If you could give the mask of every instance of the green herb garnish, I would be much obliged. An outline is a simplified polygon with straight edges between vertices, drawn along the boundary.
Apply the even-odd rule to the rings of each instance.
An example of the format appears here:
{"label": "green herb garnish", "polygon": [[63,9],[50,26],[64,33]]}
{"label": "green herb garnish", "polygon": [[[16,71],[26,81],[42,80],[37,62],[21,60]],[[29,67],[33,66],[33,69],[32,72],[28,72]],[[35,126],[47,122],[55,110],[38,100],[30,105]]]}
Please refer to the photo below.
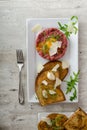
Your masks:
{"label": "green herb garnish", "polygon": [[59,116],[61,117],[57,117],[55,118],[56,122],[60,122],[63,118],[63,116]]}
{"label": "green herb garnish", "polygon": [[54,99],[57,98],[57,94],[56,93],[54,94],[51,95],[50,93],[50,98]]}
{"label": "green herb garnish", "polygon": [[73,72],[73,76],[70,76],[70,80],[68,81],[64,81],[67,82],[67,87],[66,94],[71,93],[69,92],[73,91],[73,95],[71,96],[70,97],[71,102],[72,101],[76,99],[77,97],[77,93],[76,86],[79,80],[79,70],[77,73]]}
{"label": "green herb garnish", "polygon": [[42,50],[44,54],[46,54],[48,50],[48,46],[45,44],[44,43]]}
{"label": "green herb garnish", "polygon": [[51,38],[56,38],[54,39],[58,40],[60,39],[60,35],[56,35],[52,34],[53,35],[48,36],[46,40],[49,40]]}
{"label": "green herb garnish", "polygon": [[52,124],[52,129],[55,130],[62,130],[65,129],[61,126],[56,126],[56,120],[54,119],[51,120]]}
{"label": "green herb garnish", "polygon": [[73,16],[70,18],[70,22],[67,24],[63,24],[63,25],[59,22],[58,21],[59,29],[63,31],[67,38],[69,38],[71,34],[74,34],[72,33],[76,34],[78,30],[77,26],[76,28],[76,24],[78,21],[78,17],[77,16]]}
{"label": "green herb garnish", "polygon": [[77,23],[78,19],[78,17],[77,16],[73,16],[72,15],[71,20],[73,20],[72,24],[75,25]]}
{"label": "green herb garnish", "polygon": [[52,122],[52,126],[55,126],[56,124],[56,123],[55,119],[52,119],[51,122]]}

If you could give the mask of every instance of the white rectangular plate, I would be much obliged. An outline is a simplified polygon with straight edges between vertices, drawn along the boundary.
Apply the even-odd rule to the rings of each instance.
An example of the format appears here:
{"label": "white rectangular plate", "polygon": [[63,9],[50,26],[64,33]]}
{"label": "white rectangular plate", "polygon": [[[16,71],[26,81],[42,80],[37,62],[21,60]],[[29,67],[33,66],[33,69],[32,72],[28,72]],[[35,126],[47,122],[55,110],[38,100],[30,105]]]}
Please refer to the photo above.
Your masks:
{"label": "white rectangular plate", "polygon": [[[63,24],[70,22],[68,18],[41,18],[37,19],[37,18],[35,19],[27,19],[26,22],[26,39],[27,45],[26,43],[27,51],[27,88],[28,98],[28,102],[32,102],[34,103],[38,102],[38,101],[35,94],[35,80],[37,73],[37,68],[38,64],[44,64],[48,61],[40,57],[37,53],[35,49],[35,39],[36,35],[35,33],[31,31],[33,26],[34,27],[36,24],[40,24],[43,28],[54,27],[58,28],[58,21],[62,23]],[[72,34],[69,39],[69,45],[66,53],[65,56],[64,55],[62,59],[59,60],[64,60],[69,62],[70,65],[69,72],[66,78],[68,80],[70,75],[72,75],[74,71],[75,72],[77,73],[78,71],[78,32],[76,35]],[[63,82],[61,86],[61,88],[63,91],[65,95],[66,99],[67,100],[61,103],[69,103],[78,102],[78,85],[76,86],[77,92],[77,99],[76,99],[72,101],[70,101],[70,95],[72,95],[72,93],[66,95],[65,93],[66,91],[66,87],[67,87],[65,83]],[[78,27],[78,22],[76,26]]]}

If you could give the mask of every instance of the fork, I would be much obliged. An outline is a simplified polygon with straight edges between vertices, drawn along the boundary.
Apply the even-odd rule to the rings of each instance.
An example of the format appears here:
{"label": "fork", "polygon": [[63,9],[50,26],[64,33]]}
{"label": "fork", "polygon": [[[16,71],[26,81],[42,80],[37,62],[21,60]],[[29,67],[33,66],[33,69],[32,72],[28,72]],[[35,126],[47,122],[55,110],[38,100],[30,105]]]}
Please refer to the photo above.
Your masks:
{"label": "fork", "polygon": [[16,50],[17,62],[17,64],[19,68],[19,92],[18,93],[19,103],[22,104],[24,103],[24,95],[23,86],[21,84],[21,71],[24,64],[24,60],[23,53],[21,49],[17,49],[19,50]]}

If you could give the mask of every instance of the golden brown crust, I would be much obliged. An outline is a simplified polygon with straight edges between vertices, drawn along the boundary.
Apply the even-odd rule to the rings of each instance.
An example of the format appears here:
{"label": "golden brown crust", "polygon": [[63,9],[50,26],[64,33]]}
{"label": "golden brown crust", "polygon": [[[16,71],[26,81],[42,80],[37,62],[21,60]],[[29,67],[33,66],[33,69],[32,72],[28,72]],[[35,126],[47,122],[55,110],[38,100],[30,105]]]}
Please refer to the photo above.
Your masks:
{"label": "golden brown crust", "polygon": [[66,130],[87,130],[87,115],[80,107],[78,110],[73,113],[75,114],[72,114],[70,118],[64,123],[64,128],[65,126]]}
{"label": "golden brown crust", "polygon": [[50,126],[48,126],[46,122],[42,121],[40,121],[38,125],[38,130],[50,130],[48,129],[53,130]]}
{"label": "golden brown crust", "polygon": [[61,128],[60,130],[64,130],[64,129],[63,125],[66,120],[67,122],[67,118],[68,119],[66,115],[62,114],[53,113],[51,114],[50,114],[46,117],[49,118],[51,121],[55,121],[55,124],[53,125],[52,123],[52,126],[49,126],[46,122],[41,120],[38,124],[38,130],[53,130],[53,128],[54,126],[58,127],[62,127]]}
{"label": "golden brown crust", "polygon": [[65,97],[61,89],[59,88],[56,89],[56,93],[59,95],[55,96],[57,95],[51,96],[49,95],[47,99],[45,99],[42,95],[42,90],[43,89],[39,88],[38,89],[36,92],[37,95],[39,100],[40,104],[43,106],[54,103],[61,102],[65,100]]}
{"label": "golden brown crust", "polygon": [[[49,62],[45,64],[43,69],[37,76],[35,82],[35,91],[39,100],[39,101],[42,106],[53,103],[60,102],[65,100],[65,97],[61,89],[60,90],[60,86],[57,86],[56,90],[55,88],[56,95],[52,95],[48,94],[48,98],[47,99],[43,97],[42,92],[44,90],[48,90],[46,91],[53,90],[54,90],[55,79],[53,82],[53,80],[49,80],[47,77],[47,73],[51,71],[53,70],[51,69],[53,69],[55,65],[59,64],[59,67],[56,72],[53,72],[54,75],[61,80],[63,80],[67,74],[68,73],[68,69],[63,69],[62,66],[62,62],[60,61],[52,61],[54,62]],[[42,84],[42,82],[43,80],[47,81],[48,85],[46,86]]]}
{"label": "golden brown crust", "polygon": [[[39,100],[39,101],[42,106],[53,103],[60,102],[65,100],[65,97],[61,89],[60,90],[60,86],[58,86],[55,90],[56,94],[54,95],[50,95],[48,92],[48,98],[44,98],[42,94],[42,91],[45,90],[50,91],[48,90],[53,90],[54,89],[55,79],[54,81],[47,79],[47,73],[50,71],[44,71],[42,72],[37,76],[35,84],[35,91]],[[42,84],[42,81],[45,80],[50,84],[46,86]],[[57,77],[59,77],[59,72],[58,71],[54,73],[56,76]]]}

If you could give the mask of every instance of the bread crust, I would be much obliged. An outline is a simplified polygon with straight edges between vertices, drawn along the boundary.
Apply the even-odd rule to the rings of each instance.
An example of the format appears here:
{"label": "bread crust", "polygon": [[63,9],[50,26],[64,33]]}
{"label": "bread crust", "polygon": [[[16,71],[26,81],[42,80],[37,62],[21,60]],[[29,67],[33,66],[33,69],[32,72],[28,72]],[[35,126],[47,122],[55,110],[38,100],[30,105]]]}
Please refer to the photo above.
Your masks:
{"label": "bread crust", "polygon": [[[53,113],[51,114],[50,114],[46,117],[49,118],[52,122],[52,120],[56,120],[56,126],[62,127],[61,128],[60,130],[64,130],[64,129],[63,125],[66,120],[67,122],[67,118],[68,119],[66,115],[62,114]],[[38,130],[50,130],[48,129],[53,130],[53,126],[49,126],[45,121],[41,120],[38,124]],[[56,119],[61,119],[57,121]]]}
{"label": "bread crust", "polygon": [[[48,94],[48,98],[47,99],[43,97],[42,92],[44,89],[49,90],[53,90],[54,89],[53,86],[55,82],[56,81],[51,81],[46,79],[46,76],[47,72],[50,72],[48,71],[44,71],[43,73],[42,71],[36,79],[35,87],[35,91],[39,100],[39,101],[42,106],[54,103],[64,101],[65,99],[65,97],[61,89],[60,90],[60,86],[57,87],[55,91],[57,95],[52,95]],[[49,85],[47,85],[47,87],[41,84],[41,82],[45,79],[48,81]],[[59,75],[57,71],[56,73],[57,77]]]}
{"label": "bread crust", "polygon": [[64,123],[64,128],[65,126],[66,130],[87,130],[87,114],[80,108],[73,113],[75,114],[72,114],[70,118]]}
{"label": "bread crust", "polygon": [[[60,84],[55,90],[55,91],[57,95],[56,97],[55,95],[53,96],[48,94],[48,99],[45,99],[42,94],[42,92],[45,88],[47,91],[51,89],[52,91],[54,88],[55,80],[53,81],[48,79],[47,77],[47,73],[51,71],[52,71],[53,67],[58,64],[59,64],[59,67],[56,72],[53,72],[55,76],[61,80],[63,80],[67,74],[68,72],[68,67],[67,69],[63,69],[62,66],[62,62],[60,61],[52,61],[54,62],[49,62],[45,64],[43,69],[37,76],[35,82],[35,91],[39,100],[39,101],[42,106],[47,105],[52,103],[61,102],[66,100],[65,97],[65,96],[60,87]],[[49,85],[47,85],[47,87],[44,85],[42,83],[43,80],[46,80],[47,81]]]}

